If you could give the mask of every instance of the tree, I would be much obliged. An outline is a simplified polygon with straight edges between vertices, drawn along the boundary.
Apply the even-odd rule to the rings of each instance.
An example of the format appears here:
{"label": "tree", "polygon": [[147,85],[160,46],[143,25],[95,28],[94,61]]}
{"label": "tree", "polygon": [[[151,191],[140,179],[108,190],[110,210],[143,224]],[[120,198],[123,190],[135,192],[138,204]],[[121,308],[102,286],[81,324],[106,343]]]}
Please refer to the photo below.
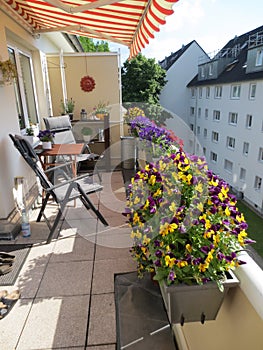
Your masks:
{"label": "tree", "polygon": [[127,108],[137,106],[144,110],[145,113],[148,118],[154,120],[158,124],[164,124],[165,120],[170,117],[162,111],[163,110],[159,103],[159,96],[162,89],[167,82],[166,79],[166,72],[160,65],[155,62],[155,59],[148,59],[140,53],[135,58],[125,61],[121,70],[122,80],[122,99],[125,107]]}
{"label": "tree", "polygon": [[100,41],[94,42],[94,40],[87,37],[79,36],[79,40],[84,50],[84,52],[108,52],[110,51],[108,42],[101,40],[103,41]]}

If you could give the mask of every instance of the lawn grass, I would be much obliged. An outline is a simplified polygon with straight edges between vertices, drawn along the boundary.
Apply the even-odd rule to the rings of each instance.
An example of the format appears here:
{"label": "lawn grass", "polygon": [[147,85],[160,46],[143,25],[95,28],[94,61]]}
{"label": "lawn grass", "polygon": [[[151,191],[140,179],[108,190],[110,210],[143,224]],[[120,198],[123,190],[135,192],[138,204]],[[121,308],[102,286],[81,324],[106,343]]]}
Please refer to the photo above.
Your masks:
{"label": "lawn grass", "polygon": [[248,234],[250,239],[256,240],[256,243],[251,245],[263,259],[263,219],[248,207],[246,205],[243,201],[238,201],[237,208],[238,206],[239,211],[243,213],[246,221],[248,225],[248,229],[246,230]]}

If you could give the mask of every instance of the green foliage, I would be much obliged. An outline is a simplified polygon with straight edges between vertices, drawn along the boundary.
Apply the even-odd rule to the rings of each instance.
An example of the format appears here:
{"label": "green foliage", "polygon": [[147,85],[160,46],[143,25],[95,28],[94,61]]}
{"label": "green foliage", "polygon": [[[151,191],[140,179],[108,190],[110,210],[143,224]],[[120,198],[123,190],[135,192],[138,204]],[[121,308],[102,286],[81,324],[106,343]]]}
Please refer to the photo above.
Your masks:
{"label": "green foliage", "polygon": [[249,235],[250,235],[252,239],[256,240],[256,243],[252,246],[263,259],[263,237],[262,232],[263,222],[263,218],[259,216],[256,212],[252,211],[246,204],[244,201],[240,200],[239,202],[238,200],[238,207],[240,211],[244,213],[245,218],[248,224],[248,227],[247,231]]}
{"label": "green foliage", "polygon": [[94,42],[94,40],[87,37],[80,36],[79,39],[80,42],[84,50],[84,52],[108,52],[110,51],[108,42],[101,40],[103,41],[100,41]]}
{"label": "green foliage", "polygon": [[155,59],[148,59],[140,53],[136,57],[129,61],[124,62],[124,64],[121,70],[122,78],[122,98],[125,108],[132,108],[138,106],[143,110],[149,119],[154,120],[157,125],[165,124],[165,120],[171,116],[165,113],[159,102],[159,96],[161,91],[167,82],[166,79],[166,71],[160,67],[160,65],[155,62]]}

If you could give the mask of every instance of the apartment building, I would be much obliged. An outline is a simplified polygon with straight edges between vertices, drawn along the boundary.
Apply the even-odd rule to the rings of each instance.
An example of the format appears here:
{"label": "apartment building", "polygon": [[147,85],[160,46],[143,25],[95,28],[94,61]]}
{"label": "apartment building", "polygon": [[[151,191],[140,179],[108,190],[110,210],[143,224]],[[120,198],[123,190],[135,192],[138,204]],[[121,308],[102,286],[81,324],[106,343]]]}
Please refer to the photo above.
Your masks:
{"label": "apartment building", "polygon": [[198,139],[203,148],[203,152],[207,159],[209,167],[227,181],[238,195],[244,198],[255,208],[263,214],[263,114],[262,110],[263,88],[263,26],[230,40],[209,62],[200,62],[198,66],[198,75],[188,84],[190,96],[189,111],[189,125]]}
{"label": "apartment building", "polygon": [[206,55],[199,58],[198,73],[188,84],[188,124],[193,134],[197,138],[190,137],[185,141],[186,147],[196,153],[203,153],[206,157],[210,169],[227,181],[238,196],[243,198],[260,213],[263,214],[263,79],[263,25],[249,32],[231,39],[221,50],[208,60]]}

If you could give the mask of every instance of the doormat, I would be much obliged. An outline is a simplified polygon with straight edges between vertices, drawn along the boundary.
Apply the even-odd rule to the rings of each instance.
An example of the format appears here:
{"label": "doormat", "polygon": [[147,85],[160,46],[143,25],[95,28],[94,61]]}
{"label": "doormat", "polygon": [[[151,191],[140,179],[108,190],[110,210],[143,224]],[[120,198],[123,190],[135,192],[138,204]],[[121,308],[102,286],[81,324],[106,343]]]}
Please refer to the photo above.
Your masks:
{"label": "doormat", "polygon": [[0,252],[4,252],[9,253],[15,256],[14,262],[12,266],[12,270],[8,273],[4,275],[0,275],[0,286],[5,286],[14,285],[18,275],[29,253],[30,249],[32,246],[32,244],[21,244],[17,245],[13,244],[15,245],[0,245]]}
{"label": "doormat", "polygon": [[150,275],[146,274],[143,279],[138,279],[136,271],[131,273],[117,274],[114,281],[115,293],[117,340],[117,350],[143,350],[147,349],[170,350],[178,350],[175,338],[167,317],[159,287],[155,282],[151,280]]}

